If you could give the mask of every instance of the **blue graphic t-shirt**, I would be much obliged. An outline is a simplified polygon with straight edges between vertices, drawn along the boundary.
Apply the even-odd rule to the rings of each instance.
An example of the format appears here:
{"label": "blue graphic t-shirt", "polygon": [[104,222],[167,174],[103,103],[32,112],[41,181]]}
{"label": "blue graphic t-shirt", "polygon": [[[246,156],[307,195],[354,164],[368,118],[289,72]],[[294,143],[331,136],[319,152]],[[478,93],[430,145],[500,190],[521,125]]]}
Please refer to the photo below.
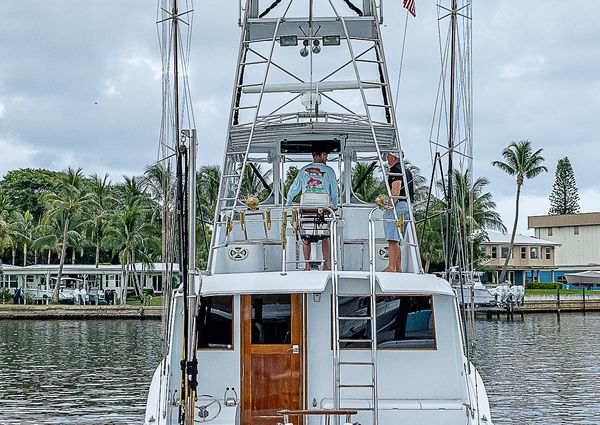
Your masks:
{"label": "blue graphic t-shirt", "polygon": [[337,208],[337,204],[338,192],[336,176],[334,170],[325,164],[314,162],[305,166],[299,171],[297,176],[289,190],[287,198],[287,205],[291,205],[293,198],[299,193],[329,193],[333,209]]}

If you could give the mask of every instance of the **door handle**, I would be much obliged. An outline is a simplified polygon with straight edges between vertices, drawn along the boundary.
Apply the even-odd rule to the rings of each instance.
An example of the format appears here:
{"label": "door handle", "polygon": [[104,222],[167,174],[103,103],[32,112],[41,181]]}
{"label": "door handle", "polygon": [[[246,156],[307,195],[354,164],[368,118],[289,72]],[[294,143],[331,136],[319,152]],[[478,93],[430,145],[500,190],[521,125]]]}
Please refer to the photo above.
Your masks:
{"label": "door handle", "polygon": [[292,345],[292,347],[287,351],[291,351],[294,354],[299,354],[300,350],[299,349],[299,345]]}

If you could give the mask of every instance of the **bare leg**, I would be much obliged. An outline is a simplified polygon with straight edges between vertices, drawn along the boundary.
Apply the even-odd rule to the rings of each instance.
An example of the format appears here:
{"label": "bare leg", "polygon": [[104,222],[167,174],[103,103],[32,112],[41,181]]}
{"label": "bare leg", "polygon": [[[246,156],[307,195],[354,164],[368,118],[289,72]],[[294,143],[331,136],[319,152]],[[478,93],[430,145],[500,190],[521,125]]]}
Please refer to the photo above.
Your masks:
{"label": "bare leg", "polygon": [[311,251],[311,244],[308,240],[303,240],[303,250],[305,261],[305,265],[304,270],[308,271],[309,270],[311,269],[310,263]]}
{"label": "bare leg", "polygon": [[331,270],[330,257],[330,238],[328,237],[322,239],[322,250],[324,263],[323,264],[323,270]]}
{"label": "bare leg", "polygon": [[383,271],[390,272],[398,272],[399,270],[400,254],[399,245],[398,241],[388,241],[388,267]]}

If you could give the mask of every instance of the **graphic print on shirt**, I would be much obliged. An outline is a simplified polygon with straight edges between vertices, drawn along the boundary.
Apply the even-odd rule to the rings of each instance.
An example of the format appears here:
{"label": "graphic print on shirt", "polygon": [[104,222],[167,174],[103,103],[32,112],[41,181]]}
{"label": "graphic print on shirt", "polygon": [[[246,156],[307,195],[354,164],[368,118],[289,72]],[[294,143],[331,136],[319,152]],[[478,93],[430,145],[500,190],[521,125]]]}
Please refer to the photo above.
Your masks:
{"label": "graphic print on shirt", "polygon": [[323,177],[326,173],[318,167],[309,167],[304,170],[308,176],[306,186],[306,192],[311,192],[320,193],[325,192],[323,181]]}

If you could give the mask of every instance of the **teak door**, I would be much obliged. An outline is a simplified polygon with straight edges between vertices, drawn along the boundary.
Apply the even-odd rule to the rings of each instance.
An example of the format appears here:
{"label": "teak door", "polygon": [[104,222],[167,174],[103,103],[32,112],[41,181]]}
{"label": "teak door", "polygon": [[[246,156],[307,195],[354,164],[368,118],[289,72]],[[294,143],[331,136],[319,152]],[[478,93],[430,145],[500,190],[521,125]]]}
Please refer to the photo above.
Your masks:
{"label": "teak door", "polygon": [[272,295],[248,295],[242,297],[241,317],[242,321],[242,400],[241,408],[242,425],[273,425],[282,420],[275,412],[284,409],[303,409],[303,388],[302,365],[303,359],[302,296],[295,294],[274,294]]}

